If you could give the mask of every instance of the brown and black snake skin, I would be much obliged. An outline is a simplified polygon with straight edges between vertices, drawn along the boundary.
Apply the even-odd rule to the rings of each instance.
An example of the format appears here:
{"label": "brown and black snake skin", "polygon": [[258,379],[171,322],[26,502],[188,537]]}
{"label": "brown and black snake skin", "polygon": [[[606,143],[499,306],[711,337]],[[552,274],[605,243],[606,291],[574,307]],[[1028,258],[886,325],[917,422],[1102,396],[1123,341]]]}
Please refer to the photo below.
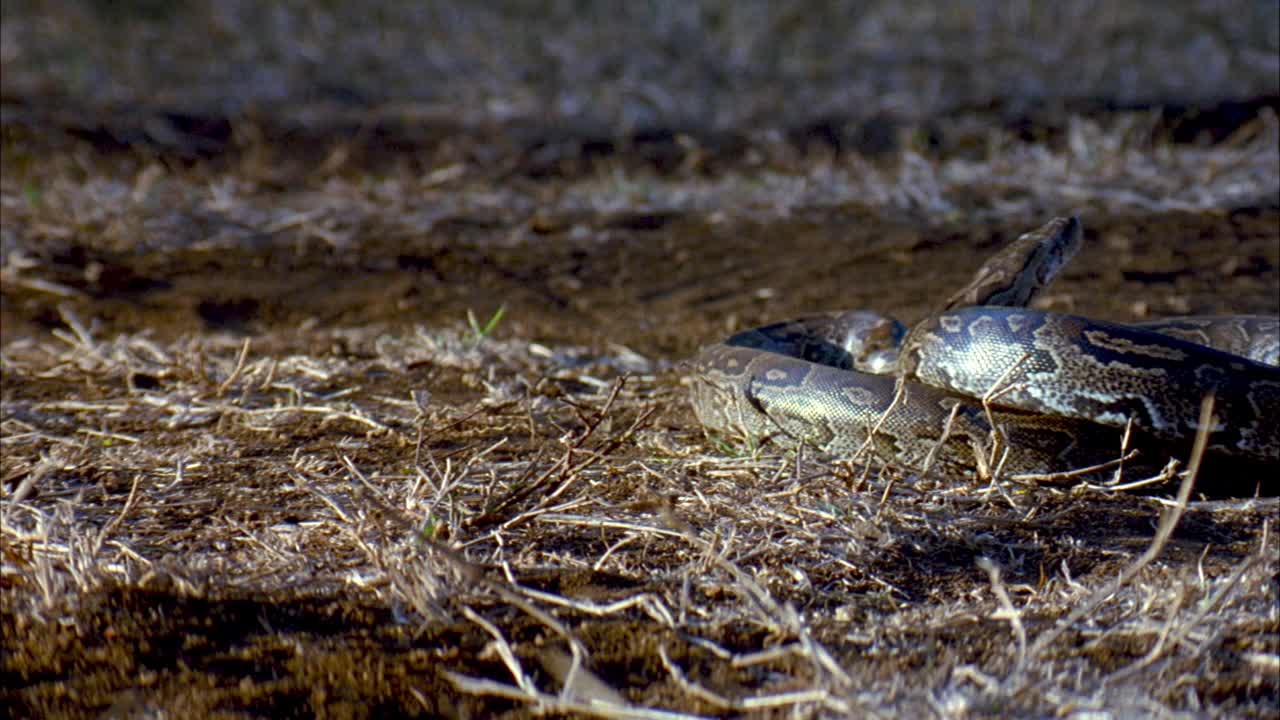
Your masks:
{"label": "brown and black snake skin", "polygon": [[700,422],[711,431],[752,440],[789,438],[837,456],[872,455],[910,469],[1042,477],[1113,460],[1120,455],[1124,427],[1129,423],[1153,467],[1188,445],[1197,428],[1201,399],[1212,390],[1216,421],[1210,439],[1211,451],[1273,469],[1280,457],[1280,367],[1276,367],[1280,322],[1267,316],[1192,317],[1125,325],[1025,308],[1071,258],[1080,245],[1081,227],[1076,218],[1058,218],[1025,235],[986,262],[968,285],[908,332],[900,323],[865,310],[816,315],[745,331],[704,349],[691,363],[692,404]]}

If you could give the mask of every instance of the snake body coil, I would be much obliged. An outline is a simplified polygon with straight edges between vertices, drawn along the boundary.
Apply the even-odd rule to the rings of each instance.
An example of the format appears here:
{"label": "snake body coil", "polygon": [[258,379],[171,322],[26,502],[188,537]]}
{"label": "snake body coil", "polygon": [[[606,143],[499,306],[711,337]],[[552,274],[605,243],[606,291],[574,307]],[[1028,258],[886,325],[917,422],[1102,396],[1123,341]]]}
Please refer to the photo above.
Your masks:
{"label": "snake body coil", "polygon": [[1020,239],[987,262],[970,283],[907,334],[898,322],[863,310],[812,316],[745,331],[704,349],[691,363],[692,403],[700,422],[710,430],[751,439],[790,438],[835,455],[871,454],[909,468],[1040,476],[1106,462],[1120,455],[1124,427],[1132,422],[1140,439],[1151,441],[1153,463],[1162,452],[1180,451],[1195,432],[1203,395],[1214,392],[1216,420],[1209,444],[1214,452],[1270,465],[1280,460],[1280,368],[1275,368],[1280,324],[1274,317],[1246,316],[1187,318],[1123,325],[1023,308],[1074,255],[1082,234],[1077,220],[1058,218]]}
{"label": "snake body coil", "polygon": [[971,307],[929,317],[913,329],[903,349],[899,368],[904,377],[952,392],[982,398],[995,406],[1081,419],[1122,428],[1131,421],[1155,435],[1172,439],[1193,437],[1198,428],[1201,401],[1206,394],[1214,394],[1214,413],[1218,420],[1209,439],[1211,449],[1280,461],[1280,423],[1274,421],[1280,411],[1280,369],[1184,340],[1133,327],[1080,317],[1012,308]]}

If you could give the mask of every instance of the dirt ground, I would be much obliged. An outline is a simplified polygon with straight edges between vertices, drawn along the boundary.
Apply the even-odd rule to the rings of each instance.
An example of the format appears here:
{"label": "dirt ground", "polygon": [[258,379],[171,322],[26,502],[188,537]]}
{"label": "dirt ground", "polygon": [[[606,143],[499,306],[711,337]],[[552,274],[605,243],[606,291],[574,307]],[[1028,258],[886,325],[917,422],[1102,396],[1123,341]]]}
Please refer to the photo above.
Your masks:
{"label": "dirt ground", "polygon": [[[300,122],[265,113],[182,112],[52,99],[20,73],[6,80],[0,142],[0,601],[0,704],[11,717],[878,717],[1277,717],[1280,713],[1280,504],[1274,496],[1175,500],[1177,479],[1129,493],[1102,486],[1032,487],[909,474],[878,460],[865,466],[782,447],[743,448],[702,433],[688,405],[682,360],[733,331],[818,310],[869,307],[911,322],[964,282],[993,250],[1054,214],[1079,214],[1086,246],[1040,307],[1122,321],[1181,314],[1280,313],[1280,96],[1261,92],[1228,102],[1134,105],[1082,101],[1045,108],[971,102],[950,113],[781,119],[776,126],[688,124],[633,131],[514,122],[484,124],[361,110]],[[1239,479],[1203,474],[1198,490]]]}
{"label": "dirt ground", "polygon": [[[133,196],[133,212],[52,226],[55,210],[34,208],[13,226],[42,238],[38,253],[9,260],[4,288],[5,702],[24,716],[241,716],[515,715],[608,700],[705,714],[818,710],[995,715],[1088,705],[1086,690],[1124,671],[1125,702],[1266,716],[1278,696],[1274,500],[1193,503],[1161,557],[1085,618],[1059,630],[1059,620],[1147,549],[1160,514],[1159,496],[1008,488],[994,496],[968,478],[899,478],[826,462],[731,451],[703,437],[686,403],[679,360],[728,331],[820,308],[876,307],[910,319],[965,279],[984,255],[1040,220],[1036,216],[940,225],[842,206],[766,221],[707,212],[581,212],[536,209],[522,217],[453,212],[413,234],[381,207],[344,219],[337,179],[338,209],[326,208],[312,191],[251,190],[222,214],[179,206],[174,218]],[[1212,212],[1088,213],[1085,251],[1044,304],[1116,320],[1174,313],[1275,311],[1280,210],[1274,203]],[[102,176],[151,193],[198,193],[242,169],[211,165],[157,170],[153,160],[70,141],[42,157],[92,159]],[[273,234],[228,216],[250,204],[302,216]],[[161,222],[190,243],[141,248],[131,229]],[[11,129],[6,162],[50,135]],[[581,689],[561,695],[573,648],[582,653]],[[988,556],[1002,569],[999,586],[976,563]],[[1009,596],[1019,623],[1000,612]]]}

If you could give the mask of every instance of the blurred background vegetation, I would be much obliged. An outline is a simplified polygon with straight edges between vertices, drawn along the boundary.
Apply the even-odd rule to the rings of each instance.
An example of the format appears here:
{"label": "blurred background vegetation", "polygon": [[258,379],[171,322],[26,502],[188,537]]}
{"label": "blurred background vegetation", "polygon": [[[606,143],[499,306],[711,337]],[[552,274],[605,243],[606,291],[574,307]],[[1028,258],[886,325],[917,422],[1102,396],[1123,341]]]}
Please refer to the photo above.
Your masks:
{"label": "blurred background vegetation", "polygon": [[626,133],[655,127],[709,130],[786,126],[828,116],[856,119],[886,114],[907,122],[959,109],[991,108],[1019,114],[1031,108],[1195,105],[1280,96],[1280,4],[1270,0],[1019,2],[730,2],[725,0],[628,2],[469,0],[334,2],[6,0],[2,5],[0,94],[8,111],[15,103],[87,110],[149,109],[226,116],[247,112],[302,122],[337,111],[369,108],[472,125],[564,123]]}

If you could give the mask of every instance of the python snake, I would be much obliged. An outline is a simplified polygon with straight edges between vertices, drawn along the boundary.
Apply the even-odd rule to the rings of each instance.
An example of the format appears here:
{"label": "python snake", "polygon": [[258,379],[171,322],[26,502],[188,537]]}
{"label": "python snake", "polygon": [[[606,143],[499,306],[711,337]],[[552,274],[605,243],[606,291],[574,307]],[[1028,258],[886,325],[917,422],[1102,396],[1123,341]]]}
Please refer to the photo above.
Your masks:
{"label": "python snake", "polygon": [[1040,478],[1117,459],[1127,425],[1154,468],[1163,462],[1162,454],[1182,452],[1196,431],[1202,395],[1213,390],[1216,422],[1210,437],[1210,452],[1258,463],[1272,470],[1280,456],[1280,370],[1276,366],[1280,320],[1265,316],[1192,317],[1125,325],[1025,308],[1077,251],[1082,233],[1076,218],[1058,218],[1022,236],[983,265],[971,282],[908,332],[899,322],[865,310],[815,315],[745,331],[703,349],[690,364],[692,407],[707,430],[752,440],[790,438],[839,457],[869,453],[909,469]]}

